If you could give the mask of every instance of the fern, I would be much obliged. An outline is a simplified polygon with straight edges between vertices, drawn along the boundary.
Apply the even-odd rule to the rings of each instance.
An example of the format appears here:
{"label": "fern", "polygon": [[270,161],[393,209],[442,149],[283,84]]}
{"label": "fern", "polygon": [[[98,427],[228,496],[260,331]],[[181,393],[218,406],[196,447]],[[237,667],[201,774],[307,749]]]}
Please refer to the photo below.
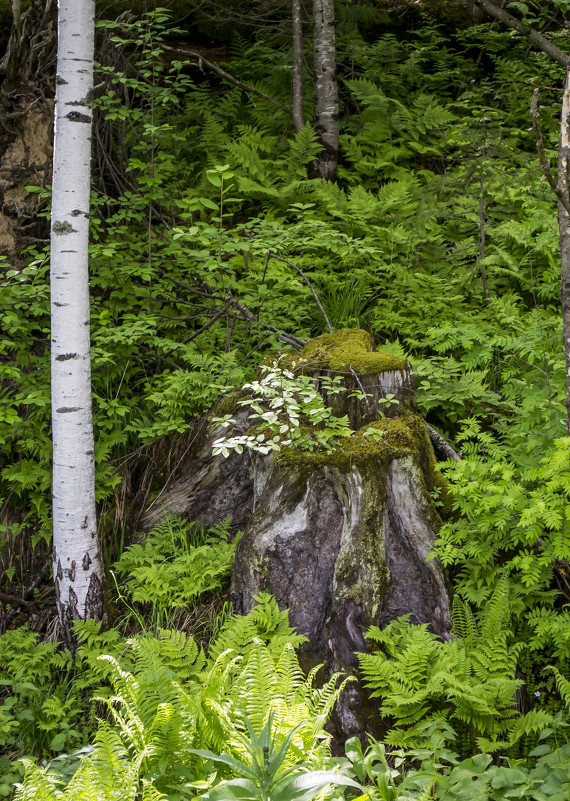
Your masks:
{"label": "fern", "polygon": [[[306,677],[300,668],[295,649],[304,639],[290,629],[287,612],[281,612],[272,596],[260,595],[257,605],[246,617],[229,617],[206,658],[193,639],[175,631],[161,631],[158,637],[140,634],[128,640],[123,653],[118,658],[110,655],[99,657],[108,667],[112,688],[111,695],[97,699],[107,708],[109,722],[101,723],[92,749],[83,758],[64,791],[57,790],[57,763],[48,774],[30,765],[23,784],[22,801],[41,791],[47,800],[107,801],[139,797],[140,793],[153,800],[173,791],[182,773],[201,769],[196,747],[243,754],[245,727],[260,733],[270,720],[278,742],[294,729],[285,766],[304,760],[319,768],[328,756],[329,736],[323,728],[344,685],[336,674],[318,690],[313,685],[318,667]],[[99,635],[92,629],[83,632],[86,641]]]}
{"label": "fern", "polygon": [[258,639],[268,644],[271,654],[276,655],[290,642],[295,648],[307,640],[304,636],[296,634],[294,630],[289,624],[288,610],[281,611],[273,597],[266,593],[261,593],[254,598],[257,604],[247,616],[234,616],[228,620],[221,630],[215,641],[210,644],[209,655],[210,659],[215,660],[225,651],[231,650],[242,655],[247,659],[254,640]]}
{"label": "fern", "polygon": [[228,538],[229,521],[225,521],[217,527],[207,530],[174,517],[163,520],[149,535],[143,544],[135,543],[127,548],[114,566],[118,573],[127,575],[126,592],[135,603],[151,605],[153,619],[160,627],[169,619],[173,609],[191,606],[200,595],[220,589],[228,579],[233,562],[239,535],[230,542]]}
{"label": "fern", "polygon": [[498,582],[490,599],[476,621],[468,604],[456,597],[453,606],[453,621],[456,638],[448,642],[441,642],[424,626],[412,626],[403,618],[393,622],[382,631],[375,627],[369,630],[367,639],[379,649],[375,653],[358,655],[361,668],[372,695],[382,699],[381,711],[397,725],[387,734],[387,742],[397,745],[421,744],[424,721],[448,720],[456,726],[461,737],[464,732],[470,741],[489,751],[509,749],[523,736],[541,731],[553,718],[540,710],[521,716],[513,705],[513,698],[522,681],[514,677],[521,644],[509,646],[510,609],[508,580],[504,575]]}
{"label": "fern", "polygon": [[566,707],[570,709],[570,681],[568,681],[556,667],[551,666],[550,669],[554,675],[557,689]]}

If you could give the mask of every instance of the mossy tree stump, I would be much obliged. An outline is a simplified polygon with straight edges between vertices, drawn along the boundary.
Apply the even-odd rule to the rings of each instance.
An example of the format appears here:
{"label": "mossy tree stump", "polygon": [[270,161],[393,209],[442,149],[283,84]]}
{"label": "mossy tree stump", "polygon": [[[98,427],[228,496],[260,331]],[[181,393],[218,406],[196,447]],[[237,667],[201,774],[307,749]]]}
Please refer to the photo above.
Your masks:
{"label": "mossy tree stump", "polygon": [[[350,329],[319,337],[308,343],[302,354],[282,354],[280,365],[316,378],[341,376],[343,391],[329,396],[325,381],[320,387],[326,404],[339,416],[347,414],[354,433],[331,450],[282,450],[276,457],[233,453],[227,460],[211,456],[212,441],[229,432],[213,426],[146,519],[155,521],[157,513],[177,512],[211,525],[229,514],[244,532],[237,549],[231,589],[235,610],[247,614],[260,590],[274,594],[281,608],[289,608],[291,623],[309,639],[300,654],[306,668],[322,662],[328,675],[335,671],[357,673],[356,652],[366,649],[364,634],[371,624],[382,626],[398,616],[408,614],[412,623],[426,623],[443,638],[450,633],[450,606],[446,578],[439,561],[427,559],[441,521],[430,494],[438,487],[445,497],[445,483],[435,466],[435,458],[423,418],[417,413],[412,373],[408,361],[373,350],[367,332]],[[377,731],[378,713],[356,683],[345,691],[335,713],[336,734],[341,740],[364,731]],[[233,434],[244,433],[250,424],[244,409],[228,398],[214,412],[219,415],[236,410]],[[390,394],[399,403],[383,406],[381,400]],[[380,433],[372,439],[366,432],[372,427]],[[240,392],[233,401],[244,399]]]}
{"label": "mossy tree stump", "polygon": [[415,389],[411,367],[408,361],[388,353],[372,351],[370,338],[367,332],[357,329],[345,329],[334,333],[321,336],[309,342],[305,348],[301,358],[297,358],[298,368],[317,377],[323,374],[332,378],[340,375],[344,391],[329,397],[324,386],[321,390],[324,399],[337,417],[348,416],[353,430],[357,430],[366,424],[377,421],[381,417],[397,417],[404,410],[415,409]]}
{"label": "mossy tree stump", "polygon": [[[354,434],[331,451],[285,451],[273,458],[255,456],[252,460],[254,494],[252,518],[238,546],[232,581],[232,599],[237,612],[246,613],[254,606],[254,596],[263,590],[274,594],[281,608],[289,608],[291,623],[308,638],[301,654],[306,668],[323,661],[327,675],[338,670],[355,672],[359,665],[355,653],[366,649],[364,634],[371,624],[382,626],[400,615],[409,614],[412,623],[426,623],[443,638],[449,636],[450,608],[446,578],[438,560],[427,560],[441,521],[429,494],[442,482],[423,418],[416,411],[413,377],[409,363],[390,354],[372,352],[368,335],[363,331],[347,330],[317,338],[307,345],[301,357],[292,355],[293,369],[314,375],[342,376],[343,392],[329,397],[323,387],[323,397],[337,415],[348,414]],[[336,713],[337,734],[343,739],[366,730],[373,731],[372,710],[354,684],[343,696]],[[380,401],[389,394],[400,402],[383,409]],[[370,426],[383,433],[378,440],[366,435]]]}

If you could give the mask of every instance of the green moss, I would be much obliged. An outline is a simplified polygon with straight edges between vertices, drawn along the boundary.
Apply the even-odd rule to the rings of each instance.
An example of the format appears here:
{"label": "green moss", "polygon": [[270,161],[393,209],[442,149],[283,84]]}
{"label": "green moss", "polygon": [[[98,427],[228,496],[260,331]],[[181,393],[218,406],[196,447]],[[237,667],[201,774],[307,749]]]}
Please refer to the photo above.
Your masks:
{"label": "green moss", "polygon": [[223,417],[228,414],[232,415],[243,409],[238,402],[251,397],[251,393],[247,390],[240,389],[233,392],[228,395],[221,398],[215,405],[212,411],[212,417]]}
{"label": "green moss", "polygon": [[326,362],[331,369],[338,372],[348,371],[351,367],[359,376],[373,375],[388,371],[399,371],[409,369],[409,363],[404,359],[381,351],[372,353],[370,338],[367,332],[359,329],[343,329],[333,333],[320,336],[310,341],[303,350],[303,356],[310,362]]}
{"label": "green moss", "polygon": [[458,519],[458,514],[454,507],[454,497],[451,484],[445,476],[436,468],[434,471],[434,478],[432,488],[439,491],[438,500],[439,500],[438,511],[443,520],[454,519]]}
{"label": "green moss", "polygon": [[[297,467],[308,466],[312,468],[330,465],[346,471],[354,466],[364,465],[368,462],[388,465],[391,460],[405,454],[416,454],[421,444],[421,426],[426,426],[420,417],[410,412],[406,412],[399,417],[392,419],[385,419],[366,425],[349,437],[342,439],[337,447],[326,450],[320,448],[312,452],[285,448],[277,457],[282,463]],[[372,428],[383,433],[381,440],[375,440],[365,435],[365,431]]]}

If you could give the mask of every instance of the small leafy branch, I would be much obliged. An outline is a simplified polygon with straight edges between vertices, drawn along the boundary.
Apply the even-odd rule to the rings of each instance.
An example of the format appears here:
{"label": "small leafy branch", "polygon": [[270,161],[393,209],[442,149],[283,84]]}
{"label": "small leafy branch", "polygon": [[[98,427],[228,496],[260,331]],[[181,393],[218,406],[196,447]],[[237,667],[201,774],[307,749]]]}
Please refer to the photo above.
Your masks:
{"label": "small leafy branch", "polygon": [[[241,453],[244,447],[265,455],[272,451],[280,451],[282,446],[312,451],[318,444],[328,449],[337,437],[348,437],[352,434],[347,416],[335,417],[330,409],[326,407],[313,377],[303,375],[295,376],[293,372],[280,368],[275,361],[272,366],[264,368],[266,375],[260,380],[244,385],[243,390],[251,390],[252,396],[239,402],[240,406],[249,407],[251,420],[258,421],[256,433],[217,439],[213,445],[213,456],[222,453],[226,458],[232,450]],[[344,390],[339,385],[341,378],[324,376],[319,379],[329,394],[336,394]],[[235,422],[230,414],[213,420],[226,427]]]}
{"label": "small leafy branch", "polygon": [[[250,419],[258,421],[254,433],[219,438],[213,442],[213,455],[221,454],[226,458],[232,450],[242,454],[244,448],[263,454],[280,451],[282,447],[290,447],[301,450],[311,451],[320,446],[328,450],[334,446],[339,438],[350,437],[353,433],[347,416],[338,417],[326,406],[317,386],[317,378],[305,375],[296,375],[290,370],[280,368],[276,361],[272,366],[262,368],[267,374],[260,380],[244,385],[243,390],[251,390],[252,395],[246,399],[239,401],[239,405],[250,409]],[[329,396],[346,391],[341,376],[326,376],[319,376],[318,381]],[[226,427],[236,423],[230,414],[220,418],[214,418],[214,422]],[[370,426],[364,433],[372,439],[380,439],[385,433]],[[361,399],[365,396],[358,390],[350,394]]]}

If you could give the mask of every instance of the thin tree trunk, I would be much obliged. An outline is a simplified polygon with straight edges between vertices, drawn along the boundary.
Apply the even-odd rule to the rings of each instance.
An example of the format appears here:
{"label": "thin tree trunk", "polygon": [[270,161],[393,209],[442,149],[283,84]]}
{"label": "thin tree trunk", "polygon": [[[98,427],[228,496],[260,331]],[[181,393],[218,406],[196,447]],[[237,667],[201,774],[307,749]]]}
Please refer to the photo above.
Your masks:
{"label": "thin tree trunk", "polygon": [[301,0],[292,0],[292,34],[293,56],[292,93],[292,114],[296,132],[304,128],[303,101],[303,42],[302,13]]}
{"label": "thin tree trunk", "polygon": [[485,257],[485,246],[486,242],[485,231],[485,223],[484,192],[484,185],[483,170],[481,167],[480,178],[479,209],[480,241],[479,243],[480,253],[480,269],[484,293],[486,303],[490,303],[490,298],[488,289],[487,280],[486,267],[484,263]]}
{"label": "thin tree trunk", "polygon": [[88,250],[90,178],[94,31],[94,0],[60,0],[58,23],[57,89],[56,98],[51,235],[51,301],[52,331],[51,338],[53,458],[53,559],[56,596],[65,644],[72,649],[74,645],[72,621],[89,617],[100,621],[103,615],[102,570],[97,534],[95,503],[94,454],[91,401],[89,315]]}
{"label": "thin tree trunk", "polygon": [[558,201],[558,217],[561,260],[561,302],[562,308],[564,348],[566,363],[566,404],[567,412],[566,423],[567,433],[570,437],[570,215],[567,208],[570,195],[570,67],[566,72],[562,105],[561,120],[558,154],[558,187],[566,202]]}
{"label": "thin tree trunk", "polygon": [[339,122],[338,89],[336,79],[336,62],[334,8],[334,0],[313,0],[314,32],[314,56],[316,119],[315,127],[323,145],[323,150],[320,155],[316,167],[317,175],[328,180],[335,180],[338,162],[339,140]]}

